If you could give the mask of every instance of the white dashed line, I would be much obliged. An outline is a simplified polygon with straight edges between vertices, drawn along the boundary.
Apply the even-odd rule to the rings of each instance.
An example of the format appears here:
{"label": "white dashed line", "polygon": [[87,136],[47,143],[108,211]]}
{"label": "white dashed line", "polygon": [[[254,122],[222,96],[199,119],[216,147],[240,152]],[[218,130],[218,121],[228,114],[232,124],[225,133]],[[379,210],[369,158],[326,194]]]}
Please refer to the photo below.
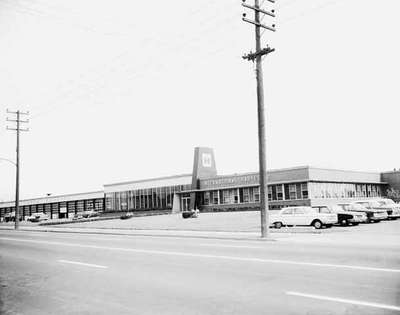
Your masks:
{"label": "white dashed line", "polygon": [[384,304],[368,302],[364,301],[346,299],[331,297],[318,295],[310,294],[306,294],[298,292],[289,291],[285,294],[289,295],[302,297],[321,300],[337,302],[341,303],[357,305],[371,307],[391,310],[400,311],[400,307],[398,306]]}
{"label": "white dashed line", "polygon": [[79,265],[90,267],[99,268],[105,269],[108,268],[107,266],[92,264],[80,262],[65,260],[58,260],[58,262],[63,263]]}
{"label": "white dashed line", "polygon": [[346,265],[337,264],[319,263],[296,261],[288,260],[268,259],[253,257],[245,257],[207,254],[195,253],[191,253],[171,251],[153,250],[131,248],[113,247],[94,245],[88,245],[75,243],[71,243],[48,241],[31,240],[10,238],[6,237],[0,237],[0,240],[33,243],[63,246],[85,248],[108,250],[131,252],[147,254],[165,255],[174,256],[204,258],[221,259],[225,260],[242,261],[264,263],[278,264],[295,265],[327,268],[348,269],[353,270],[372,271],[381,272],[400,273],[400,269],[394,269],[375,267],[364,266]]}

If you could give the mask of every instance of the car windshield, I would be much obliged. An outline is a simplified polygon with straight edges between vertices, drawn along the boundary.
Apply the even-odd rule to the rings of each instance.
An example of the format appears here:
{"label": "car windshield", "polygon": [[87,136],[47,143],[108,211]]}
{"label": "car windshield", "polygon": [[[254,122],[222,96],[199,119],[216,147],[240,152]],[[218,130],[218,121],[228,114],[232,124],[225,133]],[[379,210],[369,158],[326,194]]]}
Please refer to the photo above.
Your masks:
{"label": "car windshield", "polygon": [[369,203],[370,207],[380,207],[381,205],[379,202],[375,201],[370,201]]}
{"label": "car windshield", "polygon": [[293,214],[293,209],[284,209],[286,210],[282,210],[281,214],[286,215]]}
{"label": "car windshield", "polygon": [[395,202],[393,200],[389,199],[385,199],[385,200],[378,201],[381,206],[389,205],[392,206],[390,205],[395,205]]}
{"label": "car windshield", "polygon": [[328,213],[332,213],[332,211],[327,207],[319,207],[318,212],[321,213],[326,213],[324,214]]}
{"label": "car windshield", "polygon": [[[351,205],[350,206],[348,209],[349,210],[361,210],[363,211],[368,209],[363,205],[364,203],[363,204],[357,203]],[[366,203],[367,205],[369,204],[367,203]]]}

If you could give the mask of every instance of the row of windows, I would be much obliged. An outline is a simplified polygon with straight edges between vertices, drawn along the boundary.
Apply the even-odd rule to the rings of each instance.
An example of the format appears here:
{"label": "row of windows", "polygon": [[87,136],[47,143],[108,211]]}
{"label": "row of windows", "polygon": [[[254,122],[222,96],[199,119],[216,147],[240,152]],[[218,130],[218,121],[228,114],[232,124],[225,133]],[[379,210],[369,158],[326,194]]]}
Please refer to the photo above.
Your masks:
{"label": "row of windows", "polygon": [[142,210],[160,209],[172,209],[174,194],[182,191],[191,189],[191,185],[175,185],[177,186],[172,186],[152,188],[110,193],[106,193],[106,209],[109,211]]}
{"label": "row of windows", "polygon": [[310,182],[309,185],[310,194],[311,198],[353,198],[374,197],[378,197],[382,196],[382,189],[380,185],[376,184],[357,184],[335,183],[328,183]]}
{"label": "row of windows", "polygon": [[[260,201],[260,192],[259,187],[248,187],[246,188],[238,188],[218,190],[208,191],[204,192],[200,198],[200,205],[225,204],[251,203]],[[303,183],[299,184],[291,184],[269,185],[268,188],[268,201],[288,200],[308,199],[308,190],[307,183]]]}
{"label": "row of windows", "polygon": [[[98,199],[84,200],[63,202],[43,204],[30,205],[20,206],[20,210],[23,217],[31,216],[34,213],[44,213],[49,215],[53,218],[59,217],[59,214],[69,213],[73,214],[89,210],[102,211],[104,210],[104,201],[103,197]],[[5,214],[15,211],[15,207],[8,207],[6,208],[0,208],[0,217],[4,217]]]}
{"label": "row of windows", "polygon": [[[351,198],[378,197],[382,196],[382,187],[378,184],[358,184],[336,183],[325,183],[311,182],[307,183],[268,185],[268,201],[293,200],[297,200],[313,198]],[[200,205],[225,204],[231,204],[244,203],[259,202],[260,198],[259,187],[251,187],[247,188],[238,188],[208,191],[204,192],[200,198]]]}

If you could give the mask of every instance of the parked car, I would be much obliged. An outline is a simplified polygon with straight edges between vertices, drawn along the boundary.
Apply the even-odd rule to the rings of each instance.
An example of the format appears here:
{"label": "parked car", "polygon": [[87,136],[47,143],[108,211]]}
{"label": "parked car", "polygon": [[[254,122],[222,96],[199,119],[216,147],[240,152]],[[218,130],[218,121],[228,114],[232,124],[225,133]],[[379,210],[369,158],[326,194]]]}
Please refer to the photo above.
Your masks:
{"label": "parked car", "polygon": [[31,217],[29,221],[33,222],[37,222],[44,221],[50,219],[49,215],[42,213],[35,213],[33,218],[32,219]]}
{"label": "parked car", "polygon": [[77,213],[73,216],[72,220],[78,220],[83,218],[83,215],[81,213]]}
{"label": "parked car", "polygon": [[126,213],[119,218],[123,220],[125,219],[129,219],[133,217],[134,216],[133,212],[128,212]]}
{"label": "parked car", "polygon": [[388,219],[395,219],[400,218],[400,205],[396,204],[393,200],[384,198],[379,199],[363,201],[358,201],[357,203],[364,205],[365,207],[369,209],[380,210],[386,211],[388,216]]}
{"label": "parked car", "polygon": [[385,219],[387,218],[387,214],[386,212],[382,210],[378,210],[370,209],[367,208],[361,204],[354,202],[356,203],[341,203],[337,205],[346,211],[357,212],[362,212],[366,214],[367,218],[366,223],[380,222],[380,221]]}
{"label": "parked car", "polygon": [[314,208],[320,213],[336,213],[338,217],[338,223],[343,226],[348,226],[349,224],[354,225],[354,226],[367,221],[367,216],[365,212],[359,212],[345,211],[342,207],[335,205],[331,205],[327,206],[316,206],[312,207]]}
{"label": "parked car", "polygon": [[28,221],[32,221],[30,220],[35,219],[37,213],[32,213],[30,216],[26,217],[27,222]]}
{"label": "parked car", "polygon": [[[4,216],[4,221],[6,222],[15,221],[15,211],[11,211],[13,212],[8,213],[7,212]],[[21,214],[20,215],[19,221],[22,221],[23,218]]]}
{"label": "parked car", "polygon": [[310,207],[302,206],[297,207],[287,207],[280,210],[278,214],[271,214],[270,217],[271,226],[279,229],[283,226],[314,226],[314,228],[319,229],[324,226],[329,227],[338,222],[337,214],[329,212],[330,213],[320,213],[317,209]]}
{"label": "parked car", "polygon": [[86,210],[88,211],[84,211],[82,215],[84,219],[85,218],[95,217],[99,216],[99,213],[93,210]]}
{"label": "parked car", "polygon": [[186,219],[187,218],[197,218],[199,214],[199,210],[197,209],[192,210],[182,211],[182,218]]}

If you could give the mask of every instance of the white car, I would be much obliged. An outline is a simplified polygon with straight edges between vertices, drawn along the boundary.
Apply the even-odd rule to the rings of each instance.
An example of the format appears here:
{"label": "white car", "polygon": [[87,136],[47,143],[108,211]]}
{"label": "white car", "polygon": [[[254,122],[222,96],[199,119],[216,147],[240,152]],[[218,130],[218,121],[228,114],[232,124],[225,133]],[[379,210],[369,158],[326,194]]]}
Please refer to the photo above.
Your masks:
{"label": "white car", "polygon": [[27,219],[31,222],[36,222],[45,221],[50,219],[50,216],[44,213],[35,213],[33,214]]}
{"label": "white car", "polygon": [[378,205],[377,209],[385,210],[386,211],[388,215],[388,219],[395,219],[400,218],[400,205],[395,203],[392,199],[383,198],[381,199],[377,199],[376,202],[379,206]]}
{"label": "white car", "polygon": [[319,229],[324,226],[329,227],[338,222],[337,214],[333,213],[320,213],[315,209],[311,207],[303,206],[296,207],[290,207],[284,208],[278,212],[280,214],[271,214],[270,217],[271,226],[279,229],[283,226],[314,226],[314,228]]}

